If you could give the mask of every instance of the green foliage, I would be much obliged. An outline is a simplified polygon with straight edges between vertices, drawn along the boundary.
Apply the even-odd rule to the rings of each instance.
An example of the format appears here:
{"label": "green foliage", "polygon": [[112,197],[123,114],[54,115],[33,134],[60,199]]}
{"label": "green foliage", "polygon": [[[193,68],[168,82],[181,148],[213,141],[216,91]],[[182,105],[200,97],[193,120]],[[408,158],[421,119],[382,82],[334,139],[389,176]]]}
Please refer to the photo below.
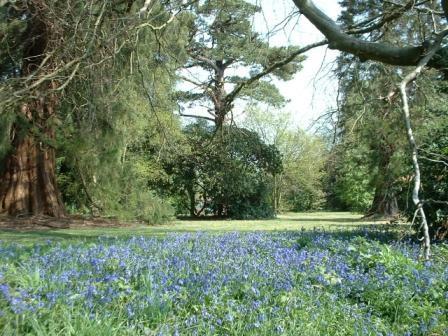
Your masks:
{"label": "green foliage", "polygon": [[330,160],[327,167],[330,175],[327,185],[328,195],[328,202],[330,207],[354,211],[365,212],[370,208],[374,195],[374,191],[371,185],[371,169],[369,153],[365,148],[358,148],[350,149],[344,148],[344,150],[337,151],[333,150],[332,157],[335,160]]}
{"label": "green foliage", "polygon": [[7,78],[19,75],[21,63],[21,55],[24,45],[20,42],[22,42],[21,38],[26,32],[27,27],[26,20],[20,17],[20,10],[14,6],[14,4],[8,2],[4,4],[0,3],[0,44],[3,48],[0,48],[0,83]]}
{"label": "green foliage", "polygon": [[273,209],[269,201],[270,186],[267,182],[267,176],[281,172],[282,166],[280,154],[274,146],[267,145],[261,141],[257,134],[242,128],[226,127],[215,133],[213,129],[204,122],[198,122],[187,126],[184,132],[186,138],[183,151],[172,158],[167,158],[164,165],[166,173],[172,177],[171,195],[176,196],[178,212],[183,214],[188,210],[191,216],[210,213],[219,216],[225,216],[233,218],[265,218],[274,216]]}
{"label": "green foliage", "polygon": [[291,128],[291,115],[284,113],[272,112],[269,107],[264,111],[256,106],[247,109],[247,116],[244,123],[248,128],[258,133],[264,141],[277,147],[282,155],[283,170],[269,179],[273,189],[271,199],[277,210],[304,211],[321,209],[325,200],[325,195],[323,185],[325,178],[324,166],[327,159],[327,152],[324,142],[318,137],[309,135],[299,128],[295,129]]}
{"label": "green foliage", "polygon": [[[12,113],[3,113],[0,118],[0,162],[3,162],[3,160],[6,156],[10,149],[11,144],[10,133],[11,128],[16,118],[14,114]],[[2,168],[2,164],[0,164],[0,173]]]}
{"label": "green foliage", "polygon": [[72,234],[72,240],[61,242],[46,241],[28,246],[1,242],[0,332],[6,335],[105,335],[188,335],[193,333],[208,335],[321,335],[444,335],[448,329],[446,268],[447,246],[442,243],[434,248],[441,258],[424,264],[417,260],[418,246],[410,242],[392,243],[384,236],[364,231],[326,234],[313,232],[241,233],[209,234],[205,233],[173,234],[163,237],[98,238],[87,241]]}
{"label": "green foliage", "polygon": [[[404,193],[403,188],[408,188],[401,183],[410,170],[409,149],[402,114],[402,108],[400,99],[389,100],[382,98],[401,81],[402,76],[407,70],[378,63],[364,62],[351,55],[341,55],[338,59],[337,73],[340,80],[339,117],[335,132],[337,144],[335,151],[335,161],[332,168],[335,175],[333,180],[342,187],[333,194],[346,206],[367,212],[370,215],[388,216],[396,214],[397,199],[402,211],[406,206],[400,199]],[[420,44],[425,38],[425,21],[431,19],[425,14],[420,19],[404,11],[389,25],[377,29],[363,39],[399,45],[406,39],[408,44],[412,41]],[[339,19],[344,26],[350,28],[394,10],[393,5],[380,1],[341,1],[342,11]],[[412,91],[413,106],[412,117],[417,126],[424,116],[428,117],[419,91]],[[418,28],[419,34],[408,34],[410,24]],[[351,171],[360,163],[360,171]],[[367,194],[371,194],[369,207]],[[357,155],[364,156],[360,161]],[[341,161],[356,160],[350,163]],[[352,152],[348,156],[343,152]],[[354,187],[350,180],[357,184]],[[349,202],[355,202],[351,207]],[[345,179],[344,174],[350,175]]]}
{"label": "green foliage", "polygon": [[[186,83],[177,95],[187,108],[199,107],[206,108],[218,127],[223,123],[238,99],[261,101],[278,107],[283,105],[285,101],[276,86],[269,81],[274,77],[284,80],[290,80],[301,68],[301,63],[304,58],[300,56],[293,58],[284,65],[271,68],[274,64],[287,59],[297,51],[298,47],[271,47],[267,38],[253,30],[253,20],[261,9],[249,1],[241,0],[220,1],[214,0],[207,0],[193,4],[188,23],[190,38],[187,48],[189,55],[188,59],[181,72],[182,78]],[[249,80],[262,73],[265,74],[253,81]]]}
{"label": "green foliage", "polygon": [[[174,212],[168,200],[157,194],[150,186],[152,180],[167,179],[160,164],[160,157],[180,135],[180,126],[177,119],[172,113],[175,105],[171,96],[177,62],[181,61],[185,35],[180,24],[174,22],[164,30],[155,32],[150,27],[139,29],[136,47],[124,45],[122,52],[109,61],[103,59],[99,70],[101,77],[87,70],[79,73],[68,86],[60,107],[61,127],[57,128],[58,156],[58,177],[64,200],[70,211],[115,217],[128,220],[134,219],[154,224],[163,222],[171,218]],[[158,6],[152,10],[159,13],[161,24],[170,17]],[[178,59],[164,54],[165,50],[177,53]]]}
{"label": "green foliage", "polygon": [[324,166],[328,156],[328,152],[323,141],[318,137],[307,134],[303,131],[299,129],[290,135],[289,140],[291,145],[290,152],[286,155],[287,159],[283,176],[283,191],[285,195],[285,202],[288,209],[294,211],[306,211],[322,209],[325,198],[324,186],[325,176]]}
{"label": "green foliage", "polygon": [[[332,196],[345,206],[351,205],[360,210],[367,210],[370,215],[385,209],[380,203],[398,204],[401,211],[408,215],[409,221],[413,218],[415,209],[411,197],[413,185],[413,171],[406,131],[403,126],[401,99],[386,100],[378,97],[385,97],[388,91],[402,80],[408,69],[400,69],[382,64],[364,63],[349,55],[339,56],[337,74],[341,78],[340,86],[341,93],[339,123],[336,129],[339,141],[334,153],[339,155],[333,167],[332,187],[336,191]],[[441,134],[446,133],[446,71],[428,71],[417,79],[417,83],[409,86],[412,124],[419,149],[419,160],[422,184],[420,196],[424,198],[424,203],[434,234],[438,232],[439,238],[445,236],[446,227],[446,159],[444,138]],[[383,26],[362,38],[374,41],[378,41],[396,45],[423,43],[432,32],[434,25],[442,24],[442,17],[435,18],[428,14],[416,15],[411,11],[405,11],[396,16],[392,24]],[[365,22],[392,11],[392,4],[380,1],[341,1],[343,9],[340,18],[341,23],[347,27],[353,27],[360,22]],[[369,209],[366,195],[371,194],[372,204]],[[442,61],[434,59],[435,64]]]}
{"label": "green foliage", "polygon": [[[423,178],[422,183],[422,198],[424,201],[424,208],[427,214],[427,218],[430,225],[431,234],[434,238],[441,239],[446,239],[448,236],[448,138],[448,118],[442,114],[442,116],[433,120],[433,123],[428,123],[425,128],[428,134],[420,134],[424,141],[423,145],[420,148],[420,159],[421,173]],[[409,208],[406,212],[409,218],[413,217],[414,208]]]}

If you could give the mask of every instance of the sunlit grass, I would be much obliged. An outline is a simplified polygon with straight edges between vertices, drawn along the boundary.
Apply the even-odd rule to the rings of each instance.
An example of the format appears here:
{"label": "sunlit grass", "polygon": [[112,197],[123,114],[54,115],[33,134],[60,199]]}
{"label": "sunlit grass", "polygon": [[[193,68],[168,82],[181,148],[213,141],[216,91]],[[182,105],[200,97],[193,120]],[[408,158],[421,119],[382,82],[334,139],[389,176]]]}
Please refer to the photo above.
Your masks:
{"label": "sunlit grass", "polygon": [[31,243],[48,239],[57,240],[88,240],[102,236],[130,237],[131,236],[162,236],[171,232],[195,232],[199,231],[214,232],[253,231],[281,231],[316,230],[333,231],[357,229],[361,227],[370,227],[383,224],[383,222],[362,220],[362,215],[354,213],[344,212],[315,212],[311,213],[287,213],[279,215],[276,219],[264,220],[175,220],[167,224],[154,226],[145,226],[137,225],[129,227],[117,228],[102,228],[62,229],[54,229],[34,231],[0,230],[0,239],[9,242]]}

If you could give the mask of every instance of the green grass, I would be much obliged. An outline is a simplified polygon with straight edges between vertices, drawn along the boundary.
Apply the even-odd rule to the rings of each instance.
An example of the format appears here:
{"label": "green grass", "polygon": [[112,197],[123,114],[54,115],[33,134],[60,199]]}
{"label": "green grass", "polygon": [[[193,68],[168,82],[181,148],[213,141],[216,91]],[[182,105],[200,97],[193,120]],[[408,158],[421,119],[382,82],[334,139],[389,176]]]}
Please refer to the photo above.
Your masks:
{"label": "green grass", "polygon": [[0,230],[0,240],[25,244],[29,244],[49,239],[56,240],[84,240],[95,239],[99,236],[115,236],[119,237],[138,236],[158,236],[173,232],[193,232],[200,231],[215,232],[219,233],[224,232],[243,231],[286,231],[309,230],[320,230],[331,231],[348,230],[382,224],[382,222],[364,221],[361,215],[347,212],[315,212],[311,213],[287,213],[280,215],[276,219],[264,220],[176,220],[168,224],[153,226],[138,226],[117,228],[54,229],[34,231]]}

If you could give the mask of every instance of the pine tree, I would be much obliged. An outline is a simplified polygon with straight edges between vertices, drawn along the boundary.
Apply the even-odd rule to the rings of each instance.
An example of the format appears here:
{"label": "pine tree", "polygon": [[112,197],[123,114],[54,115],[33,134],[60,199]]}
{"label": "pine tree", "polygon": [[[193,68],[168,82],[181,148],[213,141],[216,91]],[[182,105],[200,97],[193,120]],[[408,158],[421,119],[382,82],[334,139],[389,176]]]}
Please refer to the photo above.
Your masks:
{"label": "pine tree", "polygon": [[277,106],[283,105],[284,101],[278,90],[270,81],[272,76],[284,80],[291,79],[296,72],[300,70],[303,56],[298,56],[303,52],[297,47],[271,47],[268,42],[258,33],[253,29],[252,22],[255,15],[259,12],[260,8],[247,1],[241,0],[220,1],[216,0],[209,0],[193,5],[189,26],[190,30],[189,42],[186,47],[189,58],[181,73],[181,78],[195,88],[179,92],[179,98],[188,104],[191,108],[203,106],[207,108],[208,116],[180,113],[185,116],[205,118],[213,122],[219,128],[223,125],[231,112],[237,99],[253,99]]}

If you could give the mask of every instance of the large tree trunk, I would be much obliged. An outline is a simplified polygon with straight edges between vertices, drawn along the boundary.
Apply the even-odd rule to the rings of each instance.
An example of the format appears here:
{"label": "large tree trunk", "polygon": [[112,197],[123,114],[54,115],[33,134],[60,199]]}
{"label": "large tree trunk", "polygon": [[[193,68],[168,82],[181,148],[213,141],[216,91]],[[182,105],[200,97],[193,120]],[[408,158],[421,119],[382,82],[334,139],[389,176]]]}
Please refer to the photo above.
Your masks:
{"label": "large tree trunk", "polygon": [[[53,90],[58,86],[54,80],[37,86],[33,91],[29,93],[29,98],[22,103],[19,111],[20,119],[12,126],[12,149],[2,164],[3,169],[0,175],[0,213],[6,213],[10,215],[46,215],[54,217],[61,217],[65,215],[63,203],[57,187],[55,170],[56,166],[54,144],[55,134],[54,127],[55,109],[59,100]],[[23,37],[26,42],[24,50],[22,69],[22,75],[37,80],[53,69],[50,61],[46,62],[46,67],[41,63],[45,56],[51,28],[42,19],[46,14],[45,10],[34,3],[30,8],[31,12],[31,19]]]}
{"label": "large tree trunk", "polygon": [[54,140],[54,131],[52,126],[48,126],[50,118],[53,117],[56,100],[52,97],[38,99],[22,105],[21,113],[31,125],[40,125],[39,134],[32,134],[29,127],[25,126],[21,123],[14,125],[15,137],[12,144],[13,148],[4,163],[4,170],[0,179],[0,212],[12,215],[46,215],[56,217],[61,217],[65,215],[64,206],[56,184],[55,167],[55,151],[51,144]]}
{"label": "large tree trunk", "polygon": [[371,206],[366,215],[367,217],[371,216],[380,217],[396,217],[399,213],[397,198],[392,189],[392,183],[390,175],[390,165],[394,150],[393,146],[385,146],[380,147],[378,166],[378,171],[376,181],[374,198]]}
{"label": "large tree trunk", "polygon": [[389,218],[391,217],[395,217],[399,214],[399,210],[396,196],[394,194],[390,194],[386,187],[384,188],[376,188],[374,198],[370,209],[367,214],[367,216],[372,216],[385,217]]}

